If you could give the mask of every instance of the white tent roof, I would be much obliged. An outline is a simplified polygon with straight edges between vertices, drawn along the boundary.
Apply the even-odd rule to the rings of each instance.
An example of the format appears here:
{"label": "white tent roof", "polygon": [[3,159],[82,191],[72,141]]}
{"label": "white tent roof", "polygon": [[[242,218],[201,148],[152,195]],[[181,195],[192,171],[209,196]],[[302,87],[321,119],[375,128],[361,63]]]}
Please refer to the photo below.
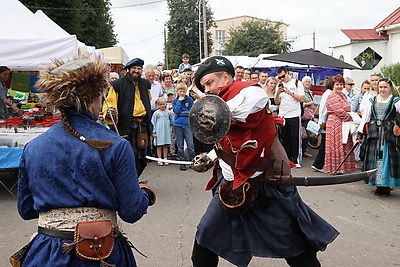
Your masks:
{"label": "white tent roof", "polygon": [[0,15],[1,21],[7,22],[8,27],[2,27],[2,34],[0,37],[0,65],[5,65],[14,70],[22,70],[37,71],[52,63],[52,59],[62,59],[71,58],[78,55],[78,41],[75,35],[62,35],[61,31],[56,32],[55,26],[40,19],[21,3],[17,0],[0,0]]}

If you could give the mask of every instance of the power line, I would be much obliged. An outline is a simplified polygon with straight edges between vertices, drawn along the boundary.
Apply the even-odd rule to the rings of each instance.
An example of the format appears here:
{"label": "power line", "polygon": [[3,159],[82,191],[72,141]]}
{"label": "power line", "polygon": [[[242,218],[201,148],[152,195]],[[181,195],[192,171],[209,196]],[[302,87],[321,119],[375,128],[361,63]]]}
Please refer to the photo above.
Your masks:
{"label": "power line", "polygon": [[[27,5],[28,8],[46,10],[58,10],[77,11],[89,11],[100,10],[104,10],[104,8],[71,8],[55,7],[35,6]],[[153,4],[162,2],[166,2],[168,0],[158,0],[149,2],[135,4],[120,6],[110,6],[110,9],[114,9],[127,8],[141,6]]]}

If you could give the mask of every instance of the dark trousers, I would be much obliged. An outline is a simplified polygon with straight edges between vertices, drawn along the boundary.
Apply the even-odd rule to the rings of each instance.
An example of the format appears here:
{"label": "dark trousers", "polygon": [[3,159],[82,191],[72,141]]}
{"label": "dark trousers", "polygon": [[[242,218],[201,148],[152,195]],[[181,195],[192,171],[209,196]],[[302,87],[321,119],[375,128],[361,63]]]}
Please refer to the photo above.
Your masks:
{"label": "dark trousers", "polygon": [[281,129],[282,144],[286,152],[288,157],[293,163],[298,164],[300,136],[300,121],[299,117],[294,117],[296,118],[285,118],[285,124]]}
{"label": "dark trousers", "polygon": [[316,155],[314,163],[312,165],[317,168],[319,169],[323,169],[324,165],[325,153],[325,147],[326,135],[325,133],[321,133],[321,143],[318,150],[317,155]]}
{"label": "dark trousers", "polygon": [[[219,259],[218,260],[218,255],[206,248],[199,245],[195,239],[191,260],[192,258],[193,267],[217,267]],[[304,252],[297,256],[293,257],[285,258],[288,265],[292,267],[319,267],[321,266],[316,256],[316,252],[309,246],[307,246]]]}

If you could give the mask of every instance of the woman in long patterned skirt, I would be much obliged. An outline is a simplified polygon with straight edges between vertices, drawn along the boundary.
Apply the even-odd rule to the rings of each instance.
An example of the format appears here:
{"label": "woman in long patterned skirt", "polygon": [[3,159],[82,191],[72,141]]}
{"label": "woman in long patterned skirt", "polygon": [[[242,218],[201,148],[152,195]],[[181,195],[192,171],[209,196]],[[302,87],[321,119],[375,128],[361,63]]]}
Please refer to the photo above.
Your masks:
{"label": "woman in long patterned skirt", "polygon": [[[326,106],[328,114],[328,119],[326,125],[326,138],[325,169],[325,173],[333,173],[348,152],[349,152],[353,145],[352,138],[349,136],[347,143],[343,145],[342,130],[343,121],[344,122],[353,120],[349,114],[350,110],[350,106],[345,95],[342,92],[344,84],[344,78],[340,75],[333,76],[333,92],[327,97]],[[342,166],[337,170],[337,174],[349,173],[355,171],[355,158],[353,152]]]}
{"label": "woman in long patterned skirt", "polygon": [[396,120],[396,112],[400,112],[400,98],[392,95],[394,92],[399,93],[394,88],[392,83],[389,79],[383,78],[378,81],[378,86],[379,94],[370,99],[368,108],[364,112],[361,123],[358,129],[359,133],[359,139],[361,139],[363,130],[366,123],[368,124],[363,171],[377,168],[377,173],[365,180],[365,183],[377,187],[375,194],[379,195],[390,196],[391,187],[396,187],[400,186],[400,169],[399,165],[400,155],[400,150],[399,138],[400,132],[398,127],[399,121]]}

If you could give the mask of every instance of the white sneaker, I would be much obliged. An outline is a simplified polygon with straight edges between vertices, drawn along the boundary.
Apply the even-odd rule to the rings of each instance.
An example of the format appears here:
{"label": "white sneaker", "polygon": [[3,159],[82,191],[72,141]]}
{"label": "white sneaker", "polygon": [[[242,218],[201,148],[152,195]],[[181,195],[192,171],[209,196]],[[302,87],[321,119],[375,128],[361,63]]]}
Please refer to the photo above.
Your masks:
{"label": "white sneaker", "polygon": [[170,164],[167,162],[163,162],[165,166],[168,166]]}
{"label": "white sneaker", "polygon": [[301,168],[302,166],[299,164],[295,164],[296,169],[297,168]]}
{"label": "white sneaker", "polygon": [[159,165],[157,166],[163,166],[164,164],[164,163],[160,161],[156,163]]}
{"label": "white sneaker", "polygon": [[312,165],[311,168],[315,171],[319,172],[324,173],[324,169],[319,169],[316,167]]}

